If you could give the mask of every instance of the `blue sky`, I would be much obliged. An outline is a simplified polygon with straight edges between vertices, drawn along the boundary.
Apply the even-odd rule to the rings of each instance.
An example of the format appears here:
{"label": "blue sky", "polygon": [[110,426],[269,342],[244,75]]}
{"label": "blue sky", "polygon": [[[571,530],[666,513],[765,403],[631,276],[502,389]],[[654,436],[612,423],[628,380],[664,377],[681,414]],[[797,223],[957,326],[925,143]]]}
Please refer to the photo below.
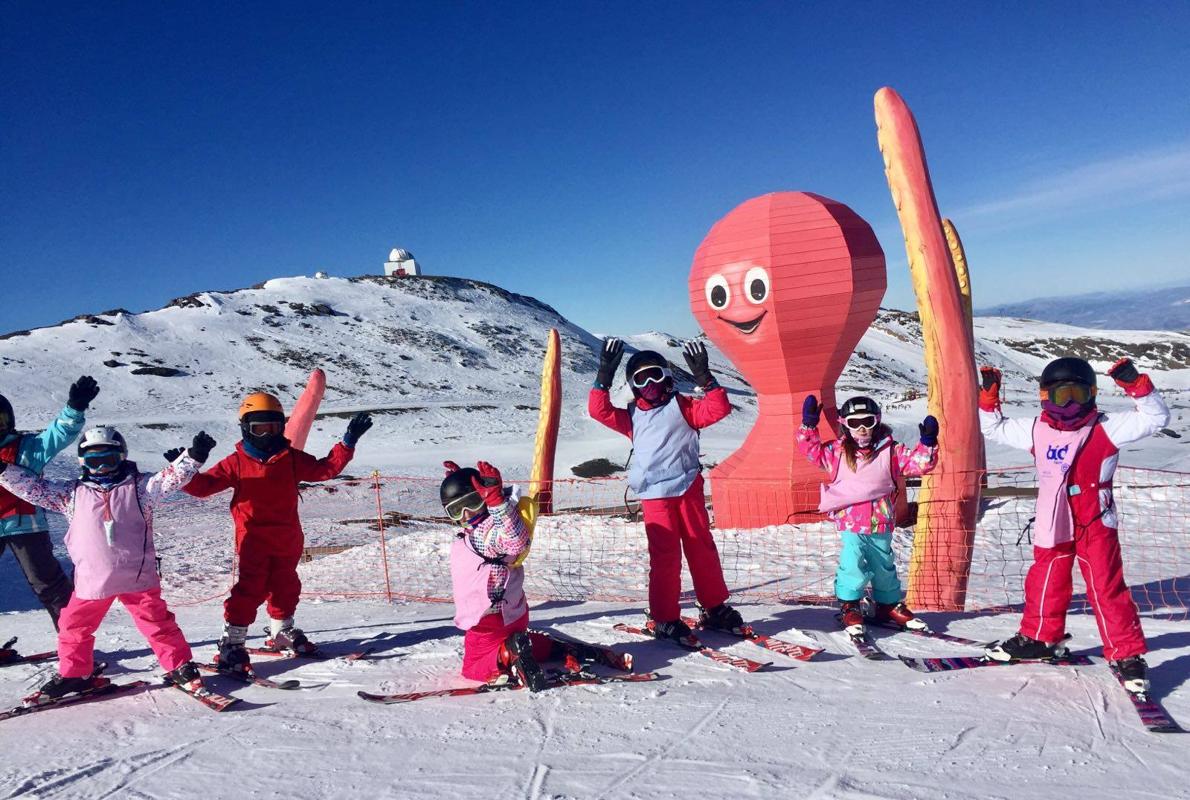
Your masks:
{"label": "blue sky", "polygon": [[538,297],[594,332],[695,331],[685,291],[692,252],[711,225],[739,202],[770,190],[810,190],[845,201],[874,226],[889,258],[888,306],[912,307],[902,241],[876,147],[871,96],[884,84],[898,89],[919,119],[941,209],[957,223],[969,252],[977,306],[1054,294],[1169,282],[1190,274],[1190,46],[1189,4],[991,4],[575,3],[389,3],[366,4],[3,4],[0,12],[0,257],[5,331],[115,307],[144,310],[197,290],[242,287],[279,275],[377,273],[390,247],[407,247],[431,273],[477,277]]}

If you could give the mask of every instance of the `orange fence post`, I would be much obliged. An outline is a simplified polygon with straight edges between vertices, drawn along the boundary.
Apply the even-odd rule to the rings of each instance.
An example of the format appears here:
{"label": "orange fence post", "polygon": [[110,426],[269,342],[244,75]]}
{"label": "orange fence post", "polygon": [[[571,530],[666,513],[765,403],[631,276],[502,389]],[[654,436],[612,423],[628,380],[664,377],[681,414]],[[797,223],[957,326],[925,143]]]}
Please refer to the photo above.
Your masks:
{"label": "orange fence post", "polygon": [[382,506],[380,472],[375,470],[372,474],[376,498],[377,520],[378,531],[380,536],[381,554],[383,566],[386,598],[390,604],[393,600],[387,556],[384,516]]}

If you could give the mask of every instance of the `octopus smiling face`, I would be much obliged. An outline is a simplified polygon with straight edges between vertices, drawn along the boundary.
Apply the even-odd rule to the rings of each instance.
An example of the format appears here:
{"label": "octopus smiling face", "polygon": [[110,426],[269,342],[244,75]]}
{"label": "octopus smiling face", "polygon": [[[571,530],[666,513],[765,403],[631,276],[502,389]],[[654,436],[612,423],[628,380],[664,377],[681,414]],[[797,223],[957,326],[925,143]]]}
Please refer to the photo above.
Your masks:
{"label": "octopus smiling face", "polygon": [[781,192],[747,200],[714,225],[695,253],[689,280],[692,311],[709,338],[725,353],[760,394],[820,393],[824,387],[832,387],[860,337],[874,318],[886,285],[883,253],[869,225],[845,205],[821,196],[799,192]]}
{"label": "octopus smiling face", "polygon": [[769,311],[764,305],[770,294],[770,282],[768,270],[764,267],[745,262],[730,265],[708,277],[705,284],[706,302],[713,311],[717,319],[733,327],[743,335],[750,336],[757,332]]}

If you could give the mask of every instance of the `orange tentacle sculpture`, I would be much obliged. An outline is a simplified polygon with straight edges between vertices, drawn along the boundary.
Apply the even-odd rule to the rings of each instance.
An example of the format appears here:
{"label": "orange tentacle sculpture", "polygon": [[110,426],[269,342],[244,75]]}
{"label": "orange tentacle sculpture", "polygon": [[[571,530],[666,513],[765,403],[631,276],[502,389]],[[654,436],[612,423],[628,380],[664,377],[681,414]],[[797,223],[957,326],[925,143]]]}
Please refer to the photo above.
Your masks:
{"label": "orange tentacle sculpture", "polygon": [[907,254],[921,322],[928,376],[929,411],[940,420],[940,457],[937,469],[923,481],[909,577],[908,602],[915,607],[957,611],[964,606],[979,498],[982,443],[977,414],[977,382],[972,333],[964,295],[939,214],[917,125],[908,107],[895,91],[886,87],[877,92],[874,100],[878,143],[883,156],[886,175],[905,238]]}

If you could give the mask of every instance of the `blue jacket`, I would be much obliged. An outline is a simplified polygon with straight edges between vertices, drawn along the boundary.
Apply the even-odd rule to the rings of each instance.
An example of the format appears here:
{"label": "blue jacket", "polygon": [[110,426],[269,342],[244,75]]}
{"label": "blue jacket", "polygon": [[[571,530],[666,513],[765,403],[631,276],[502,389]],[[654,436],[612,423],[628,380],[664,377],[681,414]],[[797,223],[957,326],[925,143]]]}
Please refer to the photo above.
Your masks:
{"label": "blue jacket", "polygon": [[[18,454],[17,464],[39,475],[53,458],[76,439],[85,424],[85,414],[66,405],[52,424],[39,434],[19,433],[9,435],[0,440],[0,447],[11,444],[15,438],[21,437]],[[33,516],[19,515],[0,519],[0,537],[43,531],[49,531],[44,510],[38,507]]]}

